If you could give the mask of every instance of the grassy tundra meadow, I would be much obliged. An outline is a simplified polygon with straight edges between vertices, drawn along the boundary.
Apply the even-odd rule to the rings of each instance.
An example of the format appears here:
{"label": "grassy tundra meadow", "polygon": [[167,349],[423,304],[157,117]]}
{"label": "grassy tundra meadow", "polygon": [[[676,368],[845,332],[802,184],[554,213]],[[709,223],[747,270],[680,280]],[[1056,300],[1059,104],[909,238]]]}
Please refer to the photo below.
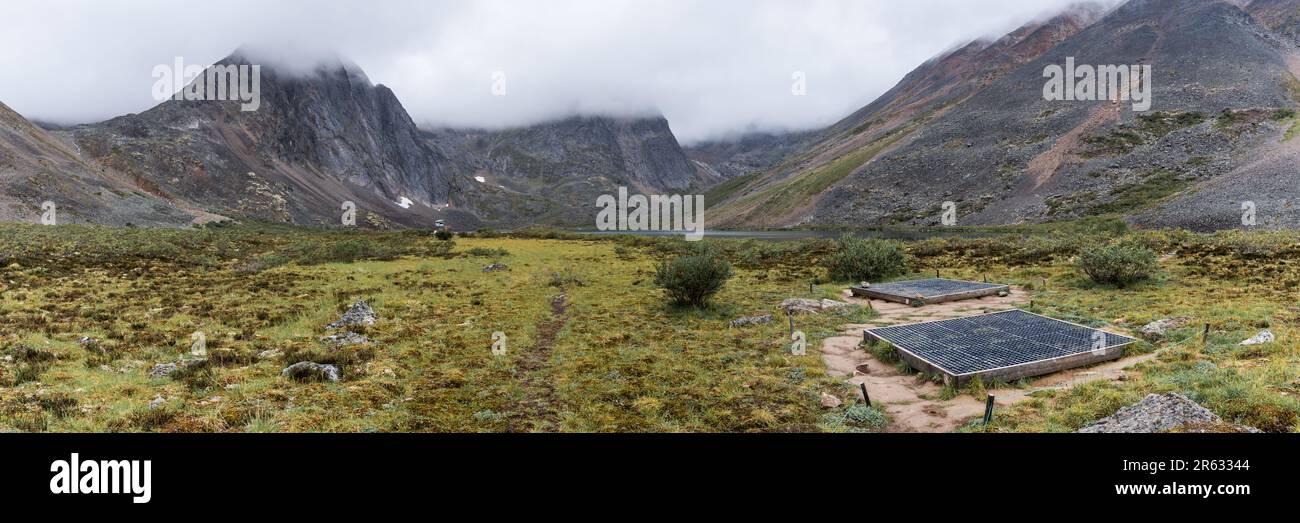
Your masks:
{"label": "grassy tundra meadow", "polygon": [[[861,405],[848,385],[828,374],[819,354],[822,340],[873,317],[871,309],[855,307],[794,317],[808,341],[806,355],[793,355],[782,299],[840,298],[849,281],[826,283],[841,243],[827,239],[784,242],[705,240],[706,249],[675,238],[593,237],[543,229],[439,237],[421,232],[341,232],[262,225],[211,226],[186,230],[0,224],[0,431],[298,432],[317,431],[614,432],[889,431],[893,422],[880,406]],[[1205,235],[1179,231],[1131,231],[1118,221],[1092,221],[1011,229],[987,237],[890,242],[907,266],[895,276],[933,275],[999,281],[1021,286],[1033,302],[1030,311],[1126,333],[1160,318],[1185,318],[1184,326],[1129,347],[1155,356],[1135,366],[1125,380],[1104,380],[1035,393],[998,413],[988,428],[975,421],[958,430],[1073,431],[1153,392],[1181,392],[1228,420],[1275,432],[1300,431],[1300,308],[1294,297],[1300,281],[1300,234],[1293,232],[1227,232]],[[701,252],[726,262],[734,275],[701,307],[672,304],[655,282],[661,261]],[[1112,244],[1154,254],[1147,274],[1119,284],[1095,283],[1081,257]],[[377,322],[351,328],[369,343],[334,345],[321,338],[342,331],[326,328],[359,299],[372,305]],[[303,360],[337,367],[339,381],[296,379],[282,370]],[[1267,327],[1278,342],[1248,347],[1237,344]],[[771,313],[771,323],[731,328],[730,319]],[[818,401],[824,391],[847,400],[829,409]],[[983,383],[944,394],[982,396]],[[175,373],[151,376],[152,368],[178,363]]]}

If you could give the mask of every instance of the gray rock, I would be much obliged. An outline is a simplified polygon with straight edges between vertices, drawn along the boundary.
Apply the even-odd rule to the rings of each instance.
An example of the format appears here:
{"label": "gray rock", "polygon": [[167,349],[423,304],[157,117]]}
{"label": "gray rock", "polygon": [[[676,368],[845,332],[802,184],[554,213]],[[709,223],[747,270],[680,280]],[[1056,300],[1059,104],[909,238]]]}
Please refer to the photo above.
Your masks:
{"label": "gray rock", "polygon": [[849,307],[853,305],[848,303],[834,300],[826,299],[822,299],[820,302],[820,308],[823,310],[830,310]]}
{"label": "gray rock", "polygon": [[1246,340],[1242,341],[1239,345],[1245,346],[1269,343],[1275,341],[1275,337],[1269,330],[1263,330],[1255,336]]}
{"label": "gray rock", "polygon": [[802,313],[817,313],[821,311],[821,302],[814,300],[795,298],[790,298],[781,302],[779,306],[789,314]]}
{"label": "gray rock", "polygon": [[821,405],[826,408],[834,408],[838,407],[842,404],[842,400],[835,396],[827,393],[822,392],[820,400]]}
{"label": "gray rock", "polygon": [[348,331],[343,333],[330,335],[319,339],[322,344],[338,347],[343,347],[355,345],[371,344],[372,340],[366,336]]}
{"label": "gray rock", "polygon": [[268,360],[277,358],[282,355],[281,351],[273,349],[269,349],[258,353],[257,358],[264,360]]}
{"label": "gray rock", "polygon": [[[1223,420],[1217,415],[1181,394],[1175,393],[1150,394],[1138,403],[1122,408],[1113,415],[1086,426],[1077,432],[1082,433],[1149,433],[1169,431],[1191,424],[1202,425],[1222,424]],[[1259,432],[1254,428],[1238,426],[1237,429],[1249,432]]]}
{"label": "gray rock", "polygon": [[179,369],[179,365],[176,363],[161,363],[153,366],[148,373],[149,378],[164,378],[169,376]]}
{"label": "gray rock", "polygon": [[341,316],[340,320],[328,325],[327,328],[332,329],[358,325],[367,326],[375,324],[377,319],[374,311],[370,305],[364,300],[360,300],[353,305]]}
{"label": "gray rock", "polygon": [[151,410],[161,407],[167,401],[161,395],[157,395],[148,405],[148,409]]}
{"label": "gray rock", "polygon": [[1188,323],[1189,319],[1185,317],[1167,318],[1157,320],[1149,323],[1139,328],[1138,333],[1150,336],[1162,336],[1166,334],[1168,330],[1180,328],[1184,326]]}
{"label": "gray rock", "polygon": [[826,311],[844,308],[853,306],[852,304],[828,299],[816,300],[796,298],[790,298],[781,302],[779,306],[789,314],[804,313],[814,314]]}
{"label": "gray rock", "polygon": [[508,271],[509,267],[504,264],[498,263],[493,263],[483,268],[481,272],[487,273],[491,272],[504,271]]}
{"label": "gray rock", "polygon": [[282,370],[281,375],[295,381],[305,382],[306,381],[326,381],[337,382],[339,379],[339,368],[333,365],[322,364],[306,361],[302,361],[289,366]]}
{"label": "gray rock", "polygon": [[768,314],[763,315],[737,318],[730,321],[730,327],[740,327],[754,325],[771,323],[773,319],[772,315]]}

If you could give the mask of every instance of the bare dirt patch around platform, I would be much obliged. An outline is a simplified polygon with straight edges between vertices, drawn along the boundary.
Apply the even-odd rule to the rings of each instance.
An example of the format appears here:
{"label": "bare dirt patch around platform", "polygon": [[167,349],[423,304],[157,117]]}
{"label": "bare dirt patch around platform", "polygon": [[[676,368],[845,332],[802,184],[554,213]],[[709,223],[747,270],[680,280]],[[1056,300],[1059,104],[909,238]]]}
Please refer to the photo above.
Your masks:
{"label": "bare dirt patch around platform", "polygon": [[[1030,296],[1022,289],[1013,287],[1010,295],[1003,297],[995,296],[915,307],[878,300],[867,300],[846,295],[845,300],[875,309],[880,315],[869,323],[846,325],[842,336],[831,337],[824,340],[821,354],[830,374],[843,378],[855,386],[865,383],[872,401],[881,404],[892,419],[887,430],[893,432],[950,432],[985,412],[985,399],[963,394],[946,401],[940,399],[941,385],[901,372],[894,365],[885,363],[872,356],[861,347],[863,329],[885,326],[963,317],[1016,308],[1028,304]],[[1114,361],[1095,366],[1056,373],[1033,380],[1027,388],[990,389],[989,393],[995,396],[995,405],[1005,407],[1025,399],[1031,392],[1049,388],[1067,388],[1076,384],[1102,379],[1117,380],[1126,378],[1125,368],[1153,357],[1149,354]]]}

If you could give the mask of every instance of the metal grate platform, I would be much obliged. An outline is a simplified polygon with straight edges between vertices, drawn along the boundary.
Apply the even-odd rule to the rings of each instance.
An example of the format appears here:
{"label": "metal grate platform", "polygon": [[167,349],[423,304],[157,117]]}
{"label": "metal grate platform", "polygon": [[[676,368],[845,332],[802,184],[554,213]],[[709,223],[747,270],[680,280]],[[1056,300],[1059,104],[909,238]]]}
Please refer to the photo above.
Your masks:
{"label": "metal grate platform", "polygon": [[1054,372],[1116,358],[1122,355],[1123,347],[1136,341],[1132,338],[1015,309],[975,316],[865,330],[865,339],[887,341],[896,347],[905,360],[917,370],[941,374],[959,386],[976,376],[988,379],[1011,380]]}
{"label": "metal grate platform", "polygon": [[1010,291],[1009,285],[935,278],[927,279],[902,281],[869,285],[868,287],[855,286],[850,289],[854,295],[919,306],[920,305],[987,296]]}

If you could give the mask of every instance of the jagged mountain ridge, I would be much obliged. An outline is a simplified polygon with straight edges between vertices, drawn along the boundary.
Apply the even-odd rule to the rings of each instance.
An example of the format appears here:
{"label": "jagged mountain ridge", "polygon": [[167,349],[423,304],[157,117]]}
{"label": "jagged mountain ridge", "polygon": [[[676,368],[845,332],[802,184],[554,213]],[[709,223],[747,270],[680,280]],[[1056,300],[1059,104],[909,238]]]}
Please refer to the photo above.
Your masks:
{"label": "jagged mountain ridge", "polygon": [[[633,193],[656,194],[683,193],[716,183],[722,177],[709,167],[688,157],[663,117],[608,117],[576,116],[524,127],[495,131],[452,129],[433,129],[426,132],[426,139],[455,160],[458,167],[486,189],[514,196],[515,213],[527,216],[531,222],[562,225],[589,226],[594,222],[596,198],[603,194],[616,194],[620,186]],[[500,214],[500,210],[488,209],[492,202],[484,202],[475,207],[487,214]]]}
{"label": "jagged mountain ridge", "polygon": [[[468,225],[477,225],[477,218],[456,208],[467,201],[465,180],[449,168],[450,162],[422,141],[418,129],[390,89],[372,84],[357,67],[338,61],[324,64],[307,74],[282,73],[271,67],[261,67],[261,105],[256,111],[242,112],[238,101],[167,100],[147,111],[62,131],[79,146],[83,155],[132,176],[148,192],[164,199],[183,199],[224,215],[324,226],[339,225],[343,202],[352,201],[358,206],[358,224],[377,227],[426,225],[446,216]],[[250,65],[252,61],[238,52],[217,65]],[[405,209],[403,199],[413,202]]]}

